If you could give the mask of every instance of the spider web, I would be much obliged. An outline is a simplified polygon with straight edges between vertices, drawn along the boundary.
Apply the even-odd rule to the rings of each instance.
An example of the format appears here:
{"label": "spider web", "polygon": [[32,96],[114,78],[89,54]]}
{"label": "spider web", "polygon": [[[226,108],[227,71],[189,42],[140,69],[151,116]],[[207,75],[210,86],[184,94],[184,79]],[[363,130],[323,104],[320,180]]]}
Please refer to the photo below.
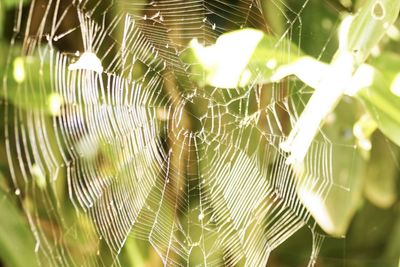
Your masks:
{"label": "spider web", "polygon": [[[110,265],[98,254],[109,253],[113,264],[119,265],[118,256],[130,236],[151,244],[165,266],[233,266],[240,263],[250,266],[265,266],[272,251],[302,227],[313,223],[307,210],[297,195],[299,187],[312,190],[324,200],[334,183],[332,176],[332,145],[326,137],[312,144],[300,173],[285,163],[287,155],[278,148],[296,121],[309,93],[306,88],[292,81],[269,85],[251,84],[243,88],[225,89],[197,85],[194,81],[191,66],[180,59],[190,41],[195,38],[205,45],[213,44],[218,36],[227,31],[248,27],[258,28],[274,35],[264,19],[261,2],[254,0],[225,1],[213,0],[170,0],[145,3],[130,1],[98,1],[84,0],[69,2],[57,0],[48,2],[35,1],[27,8],[20,7],[16,17],[14,42],[22,41],[20,56],[25,60],[26,81],[19,85],[16,92],[9,92],[20,104],[6,103],[5,128],[10,171],[36,240],[36,250],[43,266],[105,266]],[[301,11],[282,10],[282,17],[289,11],[294,15],[281,39],[291,38],[293,25],[301,25],[300,14],[307,5],[305,0]],[[313,232],[313,248],[309,266],[313,266],[324,236]],[[279,42],[274,46],[290,55],[290,48]],[[84,253],[77,253],[86,244],[96,244]],[[272,1],[274,5],[288,9],[283,3]],[[75,22],[67,21],[70,14],[75,14]],[[73,213],[64,210],[73,204]],[[67,194],[60,188],[68,186]],[[67,47],[79,47],[77,52]],[[57,106],[48,111],[54,101]],[[84,65],[84,57],[91,63]]]}

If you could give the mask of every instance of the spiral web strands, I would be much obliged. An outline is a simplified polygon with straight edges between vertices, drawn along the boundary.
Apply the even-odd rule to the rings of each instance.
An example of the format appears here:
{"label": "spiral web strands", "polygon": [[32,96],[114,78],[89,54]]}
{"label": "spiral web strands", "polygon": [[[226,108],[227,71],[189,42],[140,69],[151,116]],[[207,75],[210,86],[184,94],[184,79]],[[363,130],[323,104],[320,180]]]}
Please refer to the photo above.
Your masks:
{"label": "spiral web strands", "polygon": [[[20,8],[16,17],[14,41],[22,41],[20,56],[25,60],[26,81],[18,86],[17,92],[5,92],[14,94],[20,105],[5,103],[6,142],[11,174],[36,240],[36,251],[43,266],[108,266],[98,254],[105,253],[102,247],[106,246],[114,265],[119,265],[118,256],[129,238],[133,237],[151,245],[165,266],[233,266],[240,263],[250,266],[265,266],[272,251],[300,228],[309,224],[310,214],[297,196],[298,187],[312,189],[323,200],[334,185],[332,177],[332,145],[326,138],[312,144],[300,175],[285,163],[287,155],[278,148],[296,121],[306,102],[300,98],[309,94],[305,88],[300,88],[292,81],[270,85],[251,84],[243,88],[229,89],[202,87],[193,82],[193,75],[203,75],[190,72],[190,66],[180,58],[193,38],[205,45],[212,44],[221,33],[246,27],[254,27],[273,34],[264,19],[261,3],[257,0],[241,0],[234,4],[220,0],[169,0],[140,3],[133,1],[67,1],[53,0],[39,4],[35,0],[26,8]],[[312,261],[317,255],[322,239],[316,238],[313,244]],[[294,21],[290,21],[282,38],[290,38]],[[86,244],[94,244],[84,258],[76,250],[84,249]],[[65,49],[72,41],[82,48],[78,52]],[[290,48],[278,42],[275,48],[290,53]],[[66,21],[67,14],[75,13],[76,23]],[[295,11],[297,24],[301,26],[300,11]],[[64,206],[73,206],[74,212],[65,212]],[[67,185],[67,192],[58,188]]]}

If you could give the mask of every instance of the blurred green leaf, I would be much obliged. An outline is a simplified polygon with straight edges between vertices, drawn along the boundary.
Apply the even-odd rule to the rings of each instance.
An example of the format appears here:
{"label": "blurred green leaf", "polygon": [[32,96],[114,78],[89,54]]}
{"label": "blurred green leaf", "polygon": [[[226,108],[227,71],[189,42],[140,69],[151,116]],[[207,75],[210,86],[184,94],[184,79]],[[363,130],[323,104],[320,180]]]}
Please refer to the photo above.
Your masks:
{"label": "blurred green leaf", "polygon": [[275,69],[283,64],[287,64],[295,60],[299,57],[300,53],[299,49],[287,39],[279,39],[255,29],[248,28],[227,33],[220,36],[215,44],[210,46],[204,46],[195,39],[190,43],[189,52],[183,56],[185,62],[192,63],[192,71],[194,79],[198,81],[202,85],[206,84],[217,87],[228,88],[242,87],[254,82],[266,83],[270,82],[271,77]]}
{"label": "blurred green leaf", "polygon": [[2,218],[0,221],[0,258],[10,267],[15,267],[38,266],[35,253],[34,254],[35,242],[32,233],[22,215],[15,205],[9,200],[7,195],[4,191],[0,190],[0,213],[2,214]]}
{"label": "blurred green leaf", "polygon": [[281,1],[276,2],[270,1],[262,1],[261,3],[263,7],[263,13],[268,25],[272,28],[273,32],[279,35],[281,35],[286,31],[285,26],[287,18],[283,17],[280,11],[285,8],[285,2]]}
{"label": "blurred green leaf", "polygon": [[132,238],[128,238],[125,244],[125,250],[127,251],[126,256],[127,254],[127,262],[129,262],[131,266],[143,267],[146,266],[145,261],[145,260],[143,257],[139,247],[135,239],[131,237]]}
{"label": "blurred green leaf", "polygon": [[371,51],[380,41],[389,27],[394,23],[398,16],[400,8],[400,1],[396,0],[368,0],[370,1],[365,1],[360,10],[352,20],[346,35],[346,31],[339,37],[341,46],[339,50],[344,50],[352,53],[355,58],[355,65],[358,66],[364,62],[369,55]]}
{"label": "blurred green leaf", "polygon": [[[347,98],[346,101],[341,101],[335,111],[326,122],[323,129],[324,136],[317,136],[316,140],[327,138],[333,142],[332,151],[332,170],[331,174],[333,184],[328,193],[325,199],[318,198],[320,186],[316,185],[310,191],[310,188],[299,188],[299,197],[322,229],[330,235],[338,237],[343,237],[346,233],[353,217],[362,202],[363,179],[365,175],[366,162],[358,152],[354,145],[355,139],[352,133],[353,125],[357,118],[358,108],[356,101]],[[321,179],[317,182],[322,184],[327,181]],[[321,168],[318,173],[323,173],[323,166],[318,166]],[[313,155],[306,155],[307,158]]]}
{"label": "blurred green leaf", "polygon": [[360,90],[357,95],[362,101],[364,103],[367,110],[376,121],[379,128],[385,135],[398,145],[400,145],[400,85],[397,81],[400,74],[400,56],[393,54],[383,54],[369,63],[374,67],[373,80],[372,85],[367,88]]}
{"label": "blurred green leaf", "polygon": [[25,4],[30,2],[30,0],[1,0],[4,1],[5,8],[11,8],[17,6],[21,3],[24,5]]}
{"label": "blurred green leaf", "polygon": [[394,204],[396,200],[396,188],[397,162],[390,156],[393,153],[397,154],[396,148],[389,142],[378,132],[376,132],[373,137],[372,142],[372,147],[371,156],[368,166],[367,164],[366,179],[364,193],[368,200],[375,205],[381,208],[388,208]]}

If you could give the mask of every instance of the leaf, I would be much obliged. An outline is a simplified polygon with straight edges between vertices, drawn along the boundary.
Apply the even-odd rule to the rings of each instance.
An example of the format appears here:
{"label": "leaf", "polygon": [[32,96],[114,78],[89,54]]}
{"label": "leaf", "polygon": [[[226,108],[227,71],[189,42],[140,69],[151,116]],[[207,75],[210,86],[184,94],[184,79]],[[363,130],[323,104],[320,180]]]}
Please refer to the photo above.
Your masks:
{"label": "leaf", "polygon": [[146,261],[142,254],[141,248],[137,242],[135,238],[131,237],[129,238],[128,238],[125,244],[124,249],[126,252],[126,264],[128,263],[132,266],[136,266],[141,267],[146,266]]}
{"label": "leaf", "polygon": [[[374,46],[377,45],[388,27],[390,27],[397,17],[400,7],[400,1],[368,1],[354,18],[345,19],[342,23],[339,34],[340,45],[339,48],[322,78],[317,84],[316,90],[310,99],[306,107],[300,116],[288,137],[281,145],[281,149],[290,154],[288,163],[301,163],[309,148],[313,139],[316,135],[323,121],[336,106],[345,93],[348,86],[351,82],[353,75],[366,59]],[[380,6],[382,15],[376,9],[376,3]],[[381,16],[377,19],[377,12]],[[370,19],[372,24],[368,24]]]}
{"label": "leaf", "polygon": [[[385,139],[383,135],[376,131],[372,139],[372,146],[371,157],[367,166],[365,187],[364,190],[364,194],[369,201],[380,208],[390,208],[396,201],[397,196],[396,191],[397,161],[396,155],[398,154],[392,144]],[[392,155],[396,158],[392,159],[391,155]]]}
{"label": "leaf", "polygon": [[190,43],[189,53],[184,54],[184,61],[192,64],[192,71],[194,78],[202,85],[206,84],[217,87],[228,88],[243,87],[254,82],[265,83],[271,82],[271,77],[275,69],[283,64],[287,64],[297,59],[300,53],[299,49],[287,39],[280,39],[266,34],[258,30],[248,28],[227,33],[222,35],[217,39],[216,44],[209,46],[204,46],[195,39]]}
{"label": "leaf", "polygon": [[353,53],[355,60],[355,65],[358,66],[364,62],[369,55],[371,51],[380,41],[389,27],[394,23],[398,16],[400,8],[400,1],[388,0],[370,0],[365,2],[356,16],[352,19],[348,29],[344,29],[343,34],[340,35],[340,46],[339,50],[344,50]]}
{"label": "leaf", "polygon": [[38,266],[35,253],[34,254],[35,242],[32,233],[23,217],[21,213],[9,199],[7,195],[4,191],[0,190],[0,214],[2,214],[2,218],[0,221],[0,258],[10,267],[15,267]]}
{"label": "leaf", "polygon": [[[400,58],[397,54],[386,53],[377,59],[371,60],[371,65],[363,64],[358,69],[347,86],[346,93],[351,95],[356,94],[357,97],[363,101],[368,111],[376,121],[380,130],[384,133],[394,142],[398,145],[400,145],[400,110],[400,72],[400,68],[398,64]],[[290,64],[280,67],[271,78],[274,81],[278,81],[290,75],[294,75],[307,85],[318,90],[318,85],[326,74],[328,65],[310,57],[302,57]]]}
{"label": "leaf", "polygon": [[290,64],[284,65],[277,69],[273,75],[272,74],[271,80],[277,82],[290,75],[294,75],[304,83],[312,88],[317,89],[319,84],[326,74],[329,68],[329,64],[324,63],[315,59],[311,57],[305,56],[306,57],[301,57],[294,61]]}
{"label": "leaf", "polygon": [[400,57],[394,54],[382,54],[379,58],[369,63],[375,67],[373,75],[373,80],[372,85],[359,91],[357,97],[361,99],[370,115],[374,118],[380,130],[397,145],[400,145],[400,98],[399,85],[397,82],[400,76],[400,67],[398,64]]}
{"label": "leaf", "polygon": [[[313,187],[304,187],[298,189],[300,199],[310,212],[320,227],[327,233],[333,236],[342,237],[346,234],[348,228],[355,213],[358,209],[362,201],[363,179],[365,175],[366,162],[354,147],[355,140],[352,131],[353,125],[357,118],[356,114],[359,107],[357,106],[355,101],[348,100],[346,101],[341,101],[329,120],[327,120],[323,128],[324,136],[317,136],[317,140],[327,138],[333,143],[332,148],[332,172],[328,175],[331,175],[333,184],[324,200],[317,196],[320,194],[319,190],[320,186],[316,185]],[[312,153],[306,155],[306,159],[313,156]],[[321,184],[325,181],[322,179],[317,182]],[[317,173],[324,173],[322,169]],[[323,166],[318,167],[323,168]]]}

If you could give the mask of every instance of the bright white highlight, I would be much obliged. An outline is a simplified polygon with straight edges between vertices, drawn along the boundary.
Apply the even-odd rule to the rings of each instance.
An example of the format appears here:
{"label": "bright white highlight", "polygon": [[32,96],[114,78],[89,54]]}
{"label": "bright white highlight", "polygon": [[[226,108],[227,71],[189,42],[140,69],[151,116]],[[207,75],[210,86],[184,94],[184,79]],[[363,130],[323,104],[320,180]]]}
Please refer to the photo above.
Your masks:
{"label": "bright white highlight", "polygon": [[94,53],[90,52],[84,52],[76,62],[71,64],[68,66],[68,70],[72,71],[77,70],[87,70],[96,72],[100,74],[103,72],[103,68],[100,60]]}
{"label": "bright white highlight", "polygon": [[391,84],[390,88],[392,93],[395,95],[400,97],[400,73],[398,73],[395,77],[392,83]]}
{"label": "bright white highlight", "polygon": [[61,108],[64,102],[62,96],[56,93],[51,93],[48,99],[48,107],[50,112],[53,116],[57,116],[61,114]]}
{"label": "bright white highlight", "polygon": [[18,57],[14,59],[13,68],[13,75],[14,79],[17,83],[21,83],[25,81],[26,76],[25,69],[25,63],[24,58],[20,57]]}
{"label": "bright white highlight", "polygon": [[[241,84],[245,84],[249,78],[249,73],[246,73],[245,68],[252,55],[254,50],[263,37],[263,33],[260,31],[252,29],[246,29],[245,32],[241,31],[237,31],[223,35],[217,40],[216,44],[206,47],[199,43],[197,39],[192,40],[190,44],[194,51],[197,58],[206,69],[215,70],[208,78],[208,83],[212,84],[218,87],[229,87],[233,88]],[[233,77],[239,77],[236,79]]]}
{"label": "bright white highlight", "polygon": [[39,188],[44,189],[46,186],[46,178],[44,173],[39,165],[35,164],[33,164],[31,168],[31,173],[33,177],[34,177],[36,182],[39,187]]}

